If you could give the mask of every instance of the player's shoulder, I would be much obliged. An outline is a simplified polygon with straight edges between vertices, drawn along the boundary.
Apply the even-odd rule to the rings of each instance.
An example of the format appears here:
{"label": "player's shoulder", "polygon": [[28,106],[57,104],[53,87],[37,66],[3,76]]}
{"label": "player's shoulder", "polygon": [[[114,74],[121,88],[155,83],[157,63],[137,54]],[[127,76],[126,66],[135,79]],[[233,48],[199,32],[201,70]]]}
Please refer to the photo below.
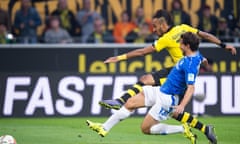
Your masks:
{"label": "player's shoulder", "polygon": [[185,24],[181,24],[179,25],[178,25],[173,28],[177,29],[174,31],[182,31],[186,32],[189,31],[195,33],[199,30],[189,25]]}
{"label": "player's shoulder", "polygon": [[158,39],[160,40],[171,40],[173,35],[177,35],[176,34],[178,31],[178,27],[180,26],[173,26],[175,27],[171,27],[169,31],[168,29],[168,32],[167,32],[162,36]]}
{"label": "player's shoulder", "polygon": [[192,27],[190,25],[184,24],[178,24],[180,25],[173,26],[171,30],[173,31],[177,29],[182,29]]}
{"label": "player's shoulder", "polygon": [[205,58],[203,56],[198,50],[195,57],[196,60],[201,61]]}
{"label": "player's shoulder", "polygon": [[186,62],[186,57],[185,56],[179,60],[176,65],[176,68],[179,69],[183,67],[184,67],[184,66]]}
{"label": "player's shoulder", "polygon": [[184,24],[177,25],[181,28],[194,28],[192,26],[185,24]]}
{"label": "player's shoulder", "polygon": [[179,36],[179,34],[182,34],[180,33],[185,32],[189,30],[190,28],[191,30],[191,27],[185,24],[182,24],[174,26],[164,35],[166,38],[171,38],[175,36]]}
{"label": "player's shoulder", "polygon": [[195,65],[199,65],[202,61],[204,58],[201,54],[202,53],[197,52],[194,56],[190,56],[186,57],[185,55],[184,60],[184,64],[189,67],[195,67]]}

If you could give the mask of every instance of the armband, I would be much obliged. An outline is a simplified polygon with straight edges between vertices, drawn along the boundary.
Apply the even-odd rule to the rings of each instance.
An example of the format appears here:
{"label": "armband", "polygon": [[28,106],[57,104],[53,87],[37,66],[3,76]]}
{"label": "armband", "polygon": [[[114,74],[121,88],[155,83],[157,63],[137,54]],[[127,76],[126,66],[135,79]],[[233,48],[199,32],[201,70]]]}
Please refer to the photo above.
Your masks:
{"label": "armband", "polygon": [[126,60],[127,59],[127,55],[125,54],[117,56],[117,59],[120,60]]}
{"label": "armband", "polygon": [[220,47],[225,49],[226,48],[226,44],[222,42],[219,44]]}

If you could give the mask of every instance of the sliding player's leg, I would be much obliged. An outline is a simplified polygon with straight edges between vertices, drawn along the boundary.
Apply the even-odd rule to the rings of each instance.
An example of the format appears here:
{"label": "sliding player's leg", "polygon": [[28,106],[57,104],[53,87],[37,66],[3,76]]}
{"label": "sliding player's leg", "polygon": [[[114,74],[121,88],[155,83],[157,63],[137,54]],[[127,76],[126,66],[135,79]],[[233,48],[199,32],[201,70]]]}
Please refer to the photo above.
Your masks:
{"label": "sliding player's leg", "polygon": [[155,134],[164,135],[178,133],[183,133],[185,137],[187,137],[190,141],[191,139],[192,144],[195,144],[196,142],[196,137],[191,131],[188,125],[187,124],[179,125],[171,125],[160,123],[159,122],[163,120],[166,120],[171,113],[172,112],[171,105],[173,105],[174,102],[170,96],[168,96],[168,97],[164,95],[163,99],[160,100],[160,104],[158,99],[156,103],[150,110],[149,113],[148,113],[143,121],[141,128],[143,133],[146,134]]}
{"label": "sliding player's leg", "polygon": [[112,109],[116,109],[116,110],[120,109],[120,107],[126,103],[129,98],[133,97],[137,94],[142,91],[142,86],[146,85],[150,85],[159,86],[165,82],[166,78],[169,73],[171,69],[172,68],[167,68],[156,72],[142,76],[139,81],[130,88],[120,97],[116,99],[112,100],[104,100],[99,102],[100,105],[104,107]]}
{"label": "sliding player's leg", "polygon": [[143,122],[141,127],[142,131],[144,134],[159,135],[166,135],[179,133],[183,133],[185,137],[189,139],[190,140],[192,144],[195,144],[196,142],[196,136],[191,132],[190,128],[187,124],[179,125],[173,125],[161,123],[153,118],[149,113],[145,118]]}
{"label": "sliding player's leg", "polygon": [[131,97],[126,104],[117,111],[114,112],[103,124],[101,123],[97,123],[87,120],[87,123],[90,128],[98,133],[100,136],[105,137],[109,131],[110,131],[112,127],[119,123],[121,121],[127,118],[133,113],[136,108],[144,107],[145,105],[145,97],[143,92],[138,93],[135,97]]}
{"label": "sliding player's leg", "polygon": [[173,114],[173,118],[183,123],[188,123],[192,128],[196,128],[197,129],[203,133],[205,134],[208,139],[212,144],[216,144],[217,143],[217,139],[215,134],[214,131],[214,127],[209,125],[206,125],[198,120],[197,118],[193,117],[190,113],[186,112],[185,112],[181,114],[177,114],[175,113]]}
{"label": "sliding player's leg", "polygon": [[150,114],[147,114],[144,119],[141,126],[141,129],[144,134],[155,134],[164,135],[176,133],[180,133],[184,132],[184,130],[183,126],[177,125],[170,125],[162,123],[159,123],[159,121],[154,119]]}

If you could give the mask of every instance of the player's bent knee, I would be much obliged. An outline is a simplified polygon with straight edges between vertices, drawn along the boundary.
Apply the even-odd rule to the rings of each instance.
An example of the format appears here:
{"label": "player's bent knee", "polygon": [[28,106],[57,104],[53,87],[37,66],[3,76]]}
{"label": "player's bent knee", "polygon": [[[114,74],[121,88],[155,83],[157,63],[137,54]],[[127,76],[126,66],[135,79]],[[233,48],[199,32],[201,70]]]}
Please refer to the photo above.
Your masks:
{"label": "player's bent knee", "polygon": [[144,83],[144,84],[148,82],[149,76],[148,75],[144,75],[140,77],[140,81]]}
{"label": "player's bent knee", "polygon": [[142,124],[141,126],[141,130],[143,134],[150,134],[150,128],[149,127]]}
{"label": "player's bent knee", "polygon": [[136,108],[135,103],[136,105],[135,101],[130,98],[131,99],[127,99],[129,100],[125,103],[125,107],[130,110],[135,109]]}
{"label": "player's bent knee", "polygon": [[131,111],[136,109],[137,108],[144,107],[145,105],[145,101],[144,103],[145,100],[143,92],[138,93],[136,96],[135,96],[128,99],[128,100],[125,104],[124,106],[129,110],[131,110]]}
{"label": "player's bent knee", "polygon": [[143,75],[140,79],[140,81],[146,85],[151,85],[155,82],[154,81],[152,77],[153,76],[149,74],[147,75]]}
{"label": "player's bent knee", "polygon": [[129,110],[132,111],[136,109],[137,108],[139,108],[139,104],[138,103],[134,98],[132,98],[128,99],[128,100],[125,104],[124,106]]}

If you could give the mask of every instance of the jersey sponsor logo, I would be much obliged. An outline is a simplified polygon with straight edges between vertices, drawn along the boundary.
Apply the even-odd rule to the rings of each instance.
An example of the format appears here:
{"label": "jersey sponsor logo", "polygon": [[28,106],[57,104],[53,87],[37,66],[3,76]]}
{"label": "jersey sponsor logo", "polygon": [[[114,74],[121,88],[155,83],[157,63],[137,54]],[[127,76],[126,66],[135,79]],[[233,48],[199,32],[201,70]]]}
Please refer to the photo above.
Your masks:
{"label": "jersey sponsor logo", "polygon": [[194,81],[194,79],[195,75],[193,73],[189,73],[188,76],[188,81]]}

